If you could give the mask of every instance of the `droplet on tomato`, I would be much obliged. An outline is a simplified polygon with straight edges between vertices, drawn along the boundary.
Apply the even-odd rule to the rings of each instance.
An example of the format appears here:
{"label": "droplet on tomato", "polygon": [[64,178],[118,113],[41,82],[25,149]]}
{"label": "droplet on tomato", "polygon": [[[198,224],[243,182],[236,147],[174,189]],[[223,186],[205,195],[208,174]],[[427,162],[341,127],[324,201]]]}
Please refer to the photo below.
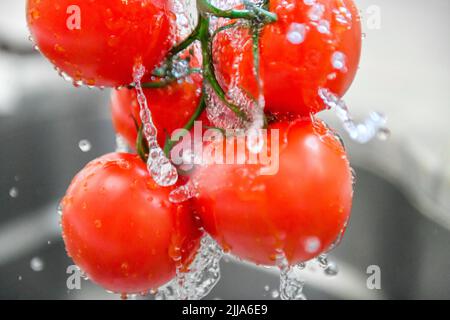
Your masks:
{"label": "droplet on tomato", "polygon": [[306,36],[307,28],[304,24],[297,23],[293,22],[290,26],[287,36],[288,41],[295,45],[296,45],[300,44],[304,42]]}
{"label": "droplet on tomato", "polygon": [[313,21],[317,21],[321,19],[325,11],[325,9],[324,5],[316,3],[311,7],[311,8],[308,13],[308,17]]}
{"label": "droplet on tomato", "polygon": [[329,21],[325,20],[320,20],[317,26],[317,30],[321,33],[324,34],[329,34],[330,32],[330,25]]}
{"label": "droplet on tomato", "polygon": [[305,242],[305,251],[309,253],[316,253],[320,249],[321,245],[320,239],[314,236],[307,238]]}
{"label": "droplet on tomato", "polygon": [[346,58],[345,54],[339,51],[337,51],[333,53],[332,57],[332,61],[331,61],[334,68],[338,70],[345,71],[346,67]]}

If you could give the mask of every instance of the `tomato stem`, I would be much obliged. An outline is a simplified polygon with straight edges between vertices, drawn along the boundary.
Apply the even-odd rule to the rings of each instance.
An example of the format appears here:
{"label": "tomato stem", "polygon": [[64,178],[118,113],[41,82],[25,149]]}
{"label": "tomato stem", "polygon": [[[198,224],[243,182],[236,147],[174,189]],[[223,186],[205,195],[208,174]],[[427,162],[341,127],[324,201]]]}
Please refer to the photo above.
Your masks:
{"label": "tomato stem", "polygon": [[248,9],[242,10],[235,9],[223,10],[211,4],[210,0],[197,0],[197,7],[200,12],[204,15],[209,14],[218,17],[233,19],[244,19],[253,21],[257,21],[267,23],[275,22],[277,19],[277,15],[256,5],[247,1],[243,1]]}
{"label": "tomato stem", "polygon": [[[197,120],[205,109],[206,108],[206,104],[203,94],[198,105],[198,106],[194,113],[190,119],[183,128],[188,131],[192,129],[196,120]],[[170,152],[175,144],[185,135],[185,131],[184,134],[179,134],[176,138],[172,140],[171,137],[168,137],[165,144],[164,148],[164,152],[169,159],[170,153]]]}
{"label": "tomato stem", "polygon": [[136,143],[136,150],[141,159],[145,162],[147,162],[147,156],[149,151],[147,142],[144,136],[143,131],[143,127],[142,124],[139,128]]}
{"label": "tomato stem", "polygon": [[199,34],[201,45],[202,50],[203,66],[203,75],[205,84],[209,84],[215,92],[221,101],[241,119],[243,120],[247,120],[247,116],[240,108],[240,107],[232,103],[227,100],[225,92],[217,80],[215,75],[214,64],[212,55],[212,51],[211,36],[209,30],[209,19],[202,16],[200,16],[199,24],[201,25]]}

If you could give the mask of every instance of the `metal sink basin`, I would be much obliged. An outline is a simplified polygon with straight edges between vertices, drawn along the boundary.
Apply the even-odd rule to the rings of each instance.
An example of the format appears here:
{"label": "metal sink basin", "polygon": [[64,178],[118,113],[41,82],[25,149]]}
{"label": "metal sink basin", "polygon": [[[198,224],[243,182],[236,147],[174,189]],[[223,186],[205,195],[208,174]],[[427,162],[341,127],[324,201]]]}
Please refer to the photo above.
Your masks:
{"label": "metal sink basin", "polygon": [[[58,199],[62,196],[73,175],[89,161],[95,157],[114,150],[115,143],[107,107],[107,92],[91,91],[84,89],[74,90],[68,85],[64,84],[49,96],[39,89],[24,94],[19,103],[18,113],[0,118],[0,246],[0,299],[118,299],[88,281],[82,281],[82,290],[68,290],[66,268],[73,263],[66,256],[59,232],[58,219],[56,208]],[[342,243],[330,256],[338,264],[340,272],[336,277],[325,276],[321,270],[308,269],[302,272],[306,281],[305,294],[309,299],[321,299],[450,298],[450,279],[448,275],[450,268],[450,231],[433,222],[416,210],[396,186],[362,168],[356,168],[357,178],[354,207],[350,225]],[[222,280],[208,298],[233,299],[272,299],[276,294],[271,292],[278,287],[278,275],[276,270],[252,266],[226,257],[222,262]],[[381,290],[371,290],[366,287],[367,268],[372,265],[380,266],[381,274]],[[93,147],[87,152],[82,152],[78,144],[81,139],[88,139]],[[32,259],[37,257],[43,264],[41,271],[34,271],[30,266]]]}

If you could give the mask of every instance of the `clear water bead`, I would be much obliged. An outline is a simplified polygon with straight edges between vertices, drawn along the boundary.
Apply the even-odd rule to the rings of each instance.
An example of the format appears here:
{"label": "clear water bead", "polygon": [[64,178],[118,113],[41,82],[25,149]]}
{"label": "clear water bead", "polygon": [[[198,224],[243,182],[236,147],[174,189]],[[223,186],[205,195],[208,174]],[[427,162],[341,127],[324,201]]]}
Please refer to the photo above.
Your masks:
{"label": "clear water bead", "polygon": [[84,140],[80,140],[78,144],[79,149],[83,152],[89,152],[91,150],[92,146],[89,140],[83,139]]}
{"label": "clear water bead", "polygon": [[17,187],[12,187],[9,191],[9,196],[12,198],[17,198],[19,195],[19,191]]}
{"label": "clear water bead", "polygon": [[288,41],[295,45],[297,45],[303,43],[305,39],[307,30],[306,26],[303,24],[293,22],[290,26],[287,36]]}
{"label": "clear water bead", "polygon": [[44,263],[42,259],[38,257],[33,257],[30,262],[30,266],[33,271],[38,272],[42,271],[44,268]]}

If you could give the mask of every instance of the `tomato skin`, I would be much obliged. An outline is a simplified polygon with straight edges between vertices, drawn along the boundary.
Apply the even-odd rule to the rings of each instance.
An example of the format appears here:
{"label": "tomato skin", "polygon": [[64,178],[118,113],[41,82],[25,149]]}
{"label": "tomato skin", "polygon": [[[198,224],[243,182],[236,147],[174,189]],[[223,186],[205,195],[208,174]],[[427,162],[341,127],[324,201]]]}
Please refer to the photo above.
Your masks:
{"label": "tomato skin", "polygon": [[[339,96],[343,96],[350,86],[355,76],[359,62],[361,50],[361,26],[358,10],[352,0],[315,0],[316,5],[323,6],[324,10],[320,20],[330,22],[329,35],[318,31],[318,21],[314,21],[310,18],[312,6],[306,4],[302,1],[287,0],[271,0],[270,5],[270,10],[278,15],[278,21],[265,26],[262,31],[260,41],[260,73],[263,84],[264,95],[267,111],[277,113],[292,113],[304,116],[321,111],[326,107],[318,96],[318,88],[328,88]],[[241,27],[223,31],[217,35],[213,45],[215,54],[215,64],[219,80],[227,92],[230,86],[237,85],[254,96],[258,96],[258,84],[255,78],[252,48],[253,44],[249,28]],[[346,8],[352,17],[350,25],[341,24],[336,19],[336,14],[332,11],[342,7]],[[345,55],[346,70],[338,70],[333,67],[332,62],[333,55],[336,51],[341,52]],[[289,41],[288,36],[293,29],[306,27],[303,41],[299,43]]]}
{"label": "tomato skin", "polygon": [[[192,177],[198,185],[199,196],[195,200],[195,210],[201,219],[206,231],[214,237],[223,248],[240,258],[262,265],[275,265],[278,250],[282,250],[291,265],[309,260],[328,250],[344,230],[350,214],[352,199],[352,173],[342,145],[326,128],[320,121],[314,124],[309,121],[300,120],[292,123],[284,122],[269,126],[269,130],[280,129],[280,152],[279,171],[274,175],[260,175],[258,171],[262,165],[236,164],[218,165],[214,164],[199,166]],[[307,248],[314,244],[316,248]]]}
{"label": "tomato skin", "polygon": [[[133,70],[136,65],[141,64],[145,66],[147,73],[152,72],[154,67],[160,63],[172,45],[171,34],[171,23],[173,16],[167,0],[130,0],[126,1],[118,0],[27,0],[27,18],[29,29],[36,44],[44,55],[60,70],[76,81],[81,81],[86,85],[105,86],[113,87],[133,83]],[[72,15],[79,13],[80,25],[79,29],[67,27]],[[74,13],[68,10],[77,6],[80,10]]]}
{"label": "tomato skin", "polygon": [[62,202],[62,223],[63,235],[67,251],[77,265],[95,282],[108,290],[119,293],[138,293],[151,289],[156,289],[174,277],[176,266],[175,258],[181,257],[181,261],[186,267],[191,261],[199,244],[200,232],[193,217],[190,202],[176,205],[169,202],[168,195],[172,189],[157,186],[148,173],[144,163],[137,155],[114,153],[106,155],[91,162],[74,178]]}

